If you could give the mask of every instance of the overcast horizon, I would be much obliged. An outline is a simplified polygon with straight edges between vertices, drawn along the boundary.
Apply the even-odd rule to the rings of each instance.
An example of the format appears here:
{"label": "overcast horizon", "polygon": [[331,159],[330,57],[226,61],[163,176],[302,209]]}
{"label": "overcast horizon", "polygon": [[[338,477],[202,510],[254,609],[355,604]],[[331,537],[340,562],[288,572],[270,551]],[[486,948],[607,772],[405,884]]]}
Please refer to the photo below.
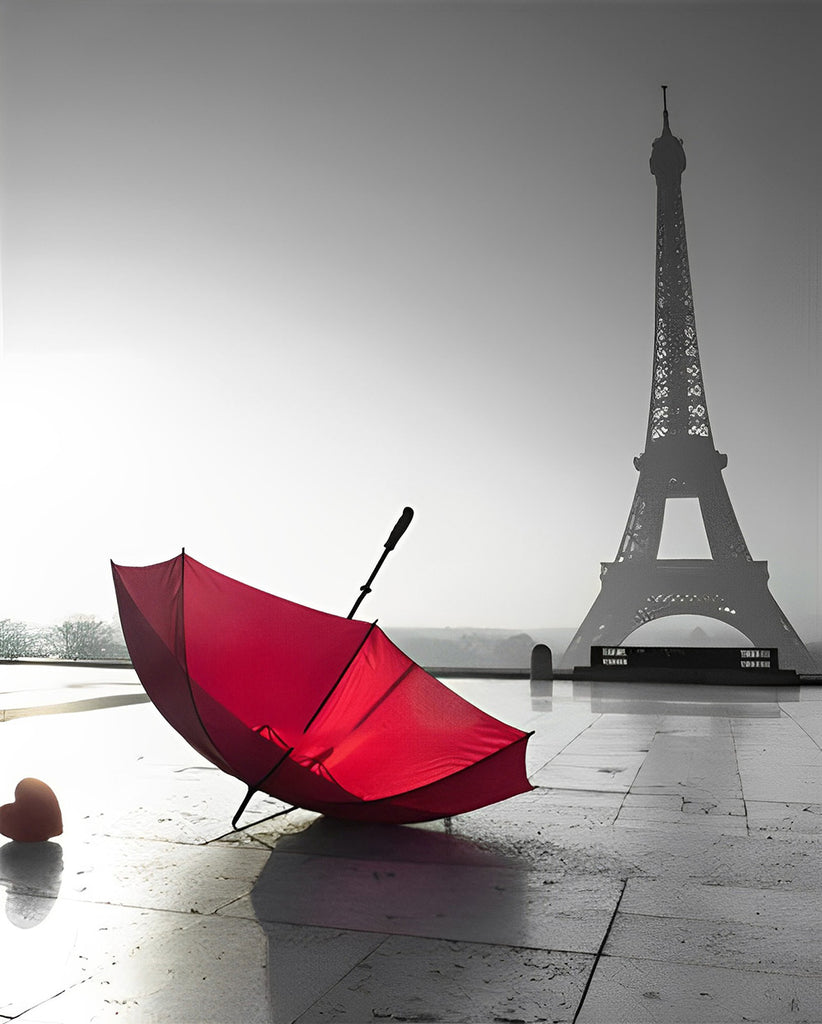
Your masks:
{"label": "overcast horizon", "polygon": [[700,352],[714,443],[729,459],[723,478],[752,556],[769,562],[771,593],[807,643],[820,639],[820,240],[822,236],[822,143],[818,129],[820,6],[807,3],[348,3],[193,0],[0,0],[0,266],[3,314],[2,431],[6,441],[0,617],[46,622],[77,611],[110,618],[116,610],[108,562],[145,565],[185,551],[224,574],[305,604],[346,615],[405,504],[417,514],[360,612],[390,626],[577,627],[599,591],[600,562],[614,560],[638,477],[631,461],[644,447],[652,366],[655,185],[647,161],[662,124],[661,84],[667,84],[671,125],[689,160],[682,184]]}

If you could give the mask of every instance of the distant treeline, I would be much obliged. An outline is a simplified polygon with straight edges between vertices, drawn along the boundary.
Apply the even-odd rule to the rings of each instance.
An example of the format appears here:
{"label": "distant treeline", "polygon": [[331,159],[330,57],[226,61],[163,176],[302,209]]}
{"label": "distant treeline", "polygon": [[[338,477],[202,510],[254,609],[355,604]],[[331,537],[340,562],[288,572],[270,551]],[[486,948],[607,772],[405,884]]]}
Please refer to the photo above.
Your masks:
{"label": "distant treeline", "polygon": [[563,654],[574,633],[573,629],[542,629],[529,632],[514,632],[498,629],[446,629],[402,627],[393,628],[385,627],[385,631],[395,643],[417,663],[429,667],[529,669],[531,652],[536,643],[545,643],[551,648],[555,661]]}
{"label": "distant treeline", "polygon": [[33,658],[55,658],[69,660],[115,660],[128,658],[128,653],[119,624],[105,622],[89,615],[73,615],[56,625],[42,626],[6,619],[0,620],[0,660],[15,660]]}

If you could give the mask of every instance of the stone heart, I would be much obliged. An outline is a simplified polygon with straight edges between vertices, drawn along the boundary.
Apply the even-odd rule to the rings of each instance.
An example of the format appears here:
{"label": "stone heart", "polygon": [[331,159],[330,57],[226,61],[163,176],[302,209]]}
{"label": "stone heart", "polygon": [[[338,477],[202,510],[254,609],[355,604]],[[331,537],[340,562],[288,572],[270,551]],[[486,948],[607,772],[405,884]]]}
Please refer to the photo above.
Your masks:
{"label": "stone heart", "polygon": [[37,779],[25,778],[16,785],[14,802],[0,806],[0,833],[15,841],[30,842],[42,842],[63,833],[62,815],[56,796],[49,786]]}

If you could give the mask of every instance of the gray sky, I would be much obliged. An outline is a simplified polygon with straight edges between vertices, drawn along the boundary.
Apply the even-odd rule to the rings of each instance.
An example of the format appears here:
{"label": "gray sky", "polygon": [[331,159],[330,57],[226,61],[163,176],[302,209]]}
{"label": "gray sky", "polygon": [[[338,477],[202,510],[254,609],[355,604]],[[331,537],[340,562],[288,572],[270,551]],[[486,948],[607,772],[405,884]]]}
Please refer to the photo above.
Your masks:
{"label": "gray sky", "polygon": [[345,615],[404,504],[418,515],[362,611],[388,625],[576,626],[599,590],[599,562],[614,558],[637,480],[632,460],[644,444],[651,372],[655,191],[647,160],[661,125],[661,83],[668,83],[672,130],[685,141],[684,198],[702,363],[715,444],[730,457],[725,480],[751,553],[770,562],[772,592],[807,640],[820,635],[819,519],[821,155],[819,113],[822,7],[813,3],[296,3],[183,0],[0,0],[0,83],[4,483],[0,617],[47,619],[78,610],[108,615],[115,610],[107,559],[136,565],[172,557],[181,547],[218,570],[296,600]]}

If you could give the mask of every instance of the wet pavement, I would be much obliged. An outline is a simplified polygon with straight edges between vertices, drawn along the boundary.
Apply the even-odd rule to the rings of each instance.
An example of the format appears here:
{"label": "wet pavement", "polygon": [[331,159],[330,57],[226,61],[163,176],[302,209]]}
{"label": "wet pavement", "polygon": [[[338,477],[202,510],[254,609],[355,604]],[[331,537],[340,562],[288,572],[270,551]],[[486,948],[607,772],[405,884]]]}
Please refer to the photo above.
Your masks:
{"label": "wet pavement", "polygon": [[[45,844],[0,844],[0,1020],[53,1024],[123,1021],[145,1024],[376,1022],[707,1022],[822,1022],[822,686],[735,687],[472,680],[449,681],[449,685],[491,713],[534,734],[527,761],[534,791],[449,821],[417,826],[363,826],[296,811],[236,834],[229,825],[245,788],[201,760],[162,720],[129,670],[0,665],[0,804],[11,800],[18,779],[33,775],[53,786],[62,806],[65,834]],[[283,809],[274,799],[256,797],[245,820]]]}

